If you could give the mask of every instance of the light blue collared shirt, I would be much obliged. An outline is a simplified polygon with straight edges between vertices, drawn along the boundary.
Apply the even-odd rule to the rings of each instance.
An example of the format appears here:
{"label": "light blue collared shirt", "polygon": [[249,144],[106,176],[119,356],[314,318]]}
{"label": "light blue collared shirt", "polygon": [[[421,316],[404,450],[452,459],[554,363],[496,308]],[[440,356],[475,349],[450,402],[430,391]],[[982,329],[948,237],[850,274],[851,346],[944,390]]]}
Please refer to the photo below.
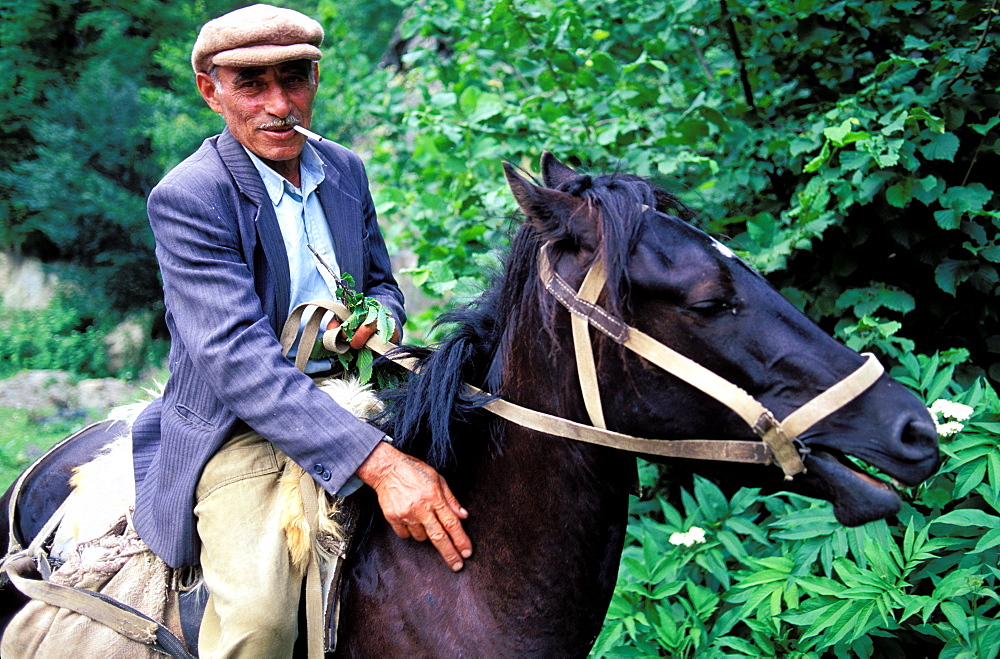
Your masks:
{"label": "light blue collared shirt", "polygon": [[[306,143],[300,155],[300,188],[296,187],[247,149],[248,154],[260,174],[275,211],[288,259],[290,279],[290,298],[289,313],[299,304],[318,299],[335,299],[336,279],[319,262],[309,248],[309,244],[339,277],[340,273],[333,245],[332,236],[316,191],[325,176],[322,162],[311,145]],[[331,369],[331,359],[309,360],[305,370],[307,374]],[[296,343],[288,354],[294,360],[298,348]],[[331,318],[325,318],[321,326],[321,332]]]}

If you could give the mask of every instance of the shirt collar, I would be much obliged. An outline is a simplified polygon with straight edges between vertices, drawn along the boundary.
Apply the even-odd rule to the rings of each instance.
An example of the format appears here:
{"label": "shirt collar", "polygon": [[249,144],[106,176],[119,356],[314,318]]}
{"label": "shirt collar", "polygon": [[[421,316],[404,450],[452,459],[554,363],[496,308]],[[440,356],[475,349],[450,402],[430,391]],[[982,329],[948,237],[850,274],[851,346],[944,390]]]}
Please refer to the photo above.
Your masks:
{"label": "shirt collar", "polygon": [[300,155],[300,179],[301,188],[297,189],[288,181],[265,163],[257,156],[244,146],[244,149],[260,174],[266,190],[273,204],[277,206],[286,192],[291,192],[304,198],[314,191],[325,178],[325,174],[322,162],[318,155],[310,144],[306,143]]}

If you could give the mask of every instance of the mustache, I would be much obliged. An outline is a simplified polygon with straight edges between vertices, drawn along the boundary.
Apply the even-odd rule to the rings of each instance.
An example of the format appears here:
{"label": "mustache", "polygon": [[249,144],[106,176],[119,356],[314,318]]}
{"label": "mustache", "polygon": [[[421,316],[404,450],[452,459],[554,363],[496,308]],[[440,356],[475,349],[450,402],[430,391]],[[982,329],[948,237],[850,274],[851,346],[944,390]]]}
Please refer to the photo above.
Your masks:
{"label": "mustache", "polygon": [[301,124],[301,120],[292,115],[288,115],[287,117],[281,118],[277,118],[267,123],[261,125],[257,128],[264,130],[271,130],[289,127],[293,127],[296,125]]}

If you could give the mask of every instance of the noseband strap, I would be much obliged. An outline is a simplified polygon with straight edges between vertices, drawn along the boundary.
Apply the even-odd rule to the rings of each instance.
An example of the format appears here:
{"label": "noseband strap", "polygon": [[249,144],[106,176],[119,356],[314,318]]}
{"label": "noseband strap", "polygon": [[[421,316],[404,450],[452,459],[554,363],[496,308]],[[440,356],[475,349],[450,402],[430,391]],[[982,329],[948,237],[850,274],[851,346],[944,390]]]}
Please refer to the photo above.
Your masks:
{"label": "noseband strap", "polygon": [[788,480],[806,469],[794,440],[822,419],[841,408],[873,385],[884,371],[874,355],[866,354],[866,362],[857,370],[792,413],[780,423],[773,413],[741,388],[639,330],[624,323],[595,303],[606,282],[606,276],[601,259],[596,259],[577,292],[551,267],[546,244],[539,254],[539,274],[545,287],[572,315],[574,350],[577,357],[578,371],[586,407],[594,426],[606,428],[587,325],[593,326],[619,344],[720,402],[739,415],[767,446]]}

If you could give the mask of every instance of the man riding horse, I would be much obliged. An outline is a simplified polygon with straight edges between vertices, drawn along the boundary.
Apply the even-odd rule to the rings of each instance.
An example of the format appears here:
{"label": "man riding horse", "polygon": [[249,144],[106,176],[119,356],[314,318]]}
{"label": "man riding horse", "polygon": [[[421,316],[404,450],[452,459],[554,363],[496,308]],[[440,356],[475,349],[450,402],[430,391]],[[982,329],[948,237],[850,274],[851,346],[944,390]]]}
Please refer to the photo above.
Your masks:
{"label": "man riding horse", "polygon": [[[290,656],[294,642],[302,575],[290,565],[286,540],[278,522],[278,481],[286,460],[297,462],[330,495],[347,494],[364,483],[375,489],[384,516],[399,536],[431,540],[451,569],[460,570],[473,549],[460,521],[468,516],[439,474],[426,464],[395,449],[383,432],[355,418],[318,389],[314,381],[332,369],[330,360],[311,359],[302,373],[284,356],[277,336],[292,308],[315,298],[333,299],[338,281],[330,270],[352,275],[359,291],[380,301],[401,328],[404,321],[403,299],[393,275],[361,160],[339,144],[309,138],[292,127],[309,127],[318,80],[323,31],[319,23],[295,11],[260,4],[234,11],[204,25],[193,48],[192,62],[199,91],[210,108],[223,116],[227,127],[170,172],[149,194],[148,211],[163,281],[167,323],[171,334],[170,373],[162,398],[146,408],[133,427],[136,492],[135,527],[148,546],[170,566],[200,565],[210,594],[199,636],[200,656]],[[376,329],[365,324],[352,336],[351,345],[359,348]],[[333,319],[326,331],[339,331]]]}

